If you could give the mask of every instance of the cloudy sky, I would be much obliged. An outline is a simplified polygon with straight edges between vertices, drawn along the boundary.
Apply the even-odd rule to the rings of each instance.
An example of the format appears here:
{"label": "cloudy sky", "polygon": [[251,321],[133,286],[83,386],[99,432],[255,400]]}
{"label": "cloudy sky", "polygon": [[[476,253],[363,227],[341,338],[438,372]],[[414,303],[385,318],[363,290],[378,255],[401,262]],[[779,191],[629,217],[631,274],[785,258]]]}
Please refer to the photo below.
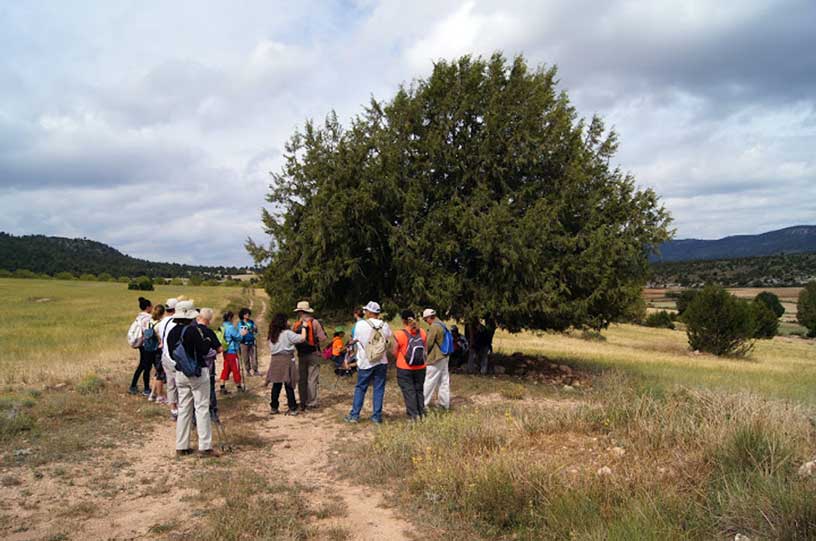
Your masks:
{"label": "cloudy sky", "polygon": [[534,64],[558,64],[562,83],[582,115],[601,114],[620,134],[619,166],[634,173],[640,185],[653,187],[673,214],[679,237],[712,238],[816,222],[816,3],[812,1],[709,0],[644,1],[533,0],[380,2],[372,0],[277,2],[271,0],[230,2],[119,0],[88,2],[0,1],[0,230],[18,234],[36,233],[97,239],[139,258],[213,264],[246,264],[245,238],[263,239],[258,219],[271,170],[279,170],[285,139],[307,118],[322,119],[332,108],[346,121],[371,97],[388,98],[400,83],[429,74],[434,60],[466,54],[523,53]]}

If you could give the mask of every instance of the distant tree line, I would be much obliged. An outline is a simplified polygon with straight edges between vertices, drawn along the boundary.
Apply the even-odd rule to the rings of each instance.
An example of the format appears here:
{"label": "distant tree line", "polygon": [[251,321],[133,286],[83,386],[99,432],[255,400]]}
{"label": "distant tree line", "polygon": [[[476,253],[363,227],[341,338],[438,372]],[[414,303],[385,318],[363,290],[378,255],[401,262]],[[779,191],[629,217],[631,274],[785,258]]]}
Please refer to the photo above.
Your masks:
{"label": "distant tree line", "polygon": [[[247,273],[250,269],[224,266],[200,266],[171,263],[152,262],[128,256],[105,244],[87,239],[72,239],[39,235],[16,236],[0,232],[0,267],[8,273],[31,273],[35,275],[55,277],[61,273],[69,273],[75,277],[102,276],[134,278],[140,276],[175,278],[188,278],[199,277],[201,281],[222,279],[230,276]],[[17,277],[32,277],[19,275]]]}
{"label": "distant tree line", "polygon": [[221,286],[240,287],[248,284],[256,284],[260,281],[254,277],[247,281],[231,278],[221,279],[205,278],[201,275],[195,274],[187,278],[175,277],[171,278],[165,277],[151,277],[144,275],[134,277],[124,276],[115,277],[109,273],[105,272],[96,275],[89,273],[78,275],[65,271],[56,273],[52,276],[44,273],[36,273],[26,269],[18,269],[13,272],[0,268],[0,278],[39,279],[71,280],[109,282],[115,282],[128,284],[130,289],[147,290],[152,290],[154,285],[170,285],[179,286],[183,285],[204,286]]}
{"label": "distant tree line", "polygon": [[726,287],[784,287],[801,286],[816,278],[816,252],[807,254],[786,254],[771,256],[734,259],[712,260],[665,263],[653,263],[651,268],[650,286],[663,287],[674,285],[685,287],[701,287],[706,284],[716,284]]}

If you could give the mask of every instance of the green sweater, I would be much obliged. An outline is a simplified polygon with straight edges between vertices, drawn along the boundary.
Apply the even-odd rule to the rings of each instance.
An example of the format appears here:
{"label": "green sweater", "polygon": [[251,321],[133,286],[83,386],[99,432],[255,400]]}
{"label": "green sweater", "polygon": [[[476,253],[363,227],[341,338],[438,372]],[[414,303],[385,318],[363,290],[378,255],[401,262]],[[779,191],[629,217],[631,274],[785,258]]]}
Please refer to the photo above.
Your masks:
{"label": "green sweater", "polygon": [[426,343],[427,357],[426,364],[433,364],[447,357],[442,353],[441,348],[444,338],[444,330],[441,324],[435,321],[434,323],[430,325],[426,333],[427,339]]}

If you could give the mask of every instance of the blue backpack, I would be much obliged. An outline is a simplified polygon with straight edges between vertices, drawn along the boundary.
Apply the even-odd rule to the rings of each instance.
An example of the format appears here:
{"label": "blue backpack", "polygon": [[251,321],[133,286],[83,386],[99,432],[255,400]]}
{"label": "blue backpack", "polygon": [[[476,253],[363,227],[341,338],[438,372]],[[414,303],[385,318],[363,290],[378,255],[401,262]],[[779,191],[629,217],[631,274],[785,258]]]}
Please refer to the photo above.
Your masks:
{"label": "blue backpack", "polygon": [[157,352],[159,348],[159,340],[156,334],[154,324],[151,323],[143,332],[144,341],[142,345],[143,349],[147,352]]}
{"label": "blue backpack", "polygon": [[181,336],[176,346],[172,352],[171,358],[175,361],[177,369],[181,371],[186,377],[201,377],[201,368],[194,357],[191,358],[183,346],[183,342],[184,334],[190,329],[191,325],[187,325],[182,331]]}
{"label": "blue backpack", "polygon": [[445,325],[445,324],[441,322],[437,322],[443,329],[444,332],[442,344],[440,346],[440,351],[444,354],[442,355],[448,356],[453,353],[454,349],[454,342],[452,334]]}

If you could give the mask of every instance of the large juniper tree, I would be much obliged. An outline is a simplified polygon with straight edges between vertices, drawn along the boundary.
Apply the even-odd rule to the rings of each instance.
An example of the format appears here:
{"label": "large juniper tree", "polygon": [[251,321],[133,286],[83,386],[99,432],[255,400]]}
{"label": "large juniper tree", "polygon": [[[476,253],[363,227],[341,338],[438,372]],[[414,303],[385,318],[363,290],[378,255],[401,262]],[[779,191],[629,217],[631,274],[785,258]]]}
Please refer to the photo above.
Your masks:
{"label": "large juniper tree", "polygon": [[263,213],[263,224],[271,239],[269,247],[247,244],[259,264],[266,264],[266,284],[274,306],[290,309],[296,299],[305,298],[324,310],[346,310],[372,298],[393,306],[433,306],[444,315],[467,321],[486,316],[507,329],[564,329],[571,326],[601,328],[622,315],[639,295],[648,271],[647,249],[669,238],[669,217],[653,191],[637,189],[633,178],[610,165],[618,141],[597,116],[587,123],[578,117],[565,92],[558,92],[555,68],[531,70],[521,56],[510,62],[498,53],[488,60],[466,57],[436,64],[430,77],[401,88],[389,102],[373,101],[345,130],[332,113],[321,127],[309,121],[286,144],[286,165],[273,177],[267,200],[273,205]]}

